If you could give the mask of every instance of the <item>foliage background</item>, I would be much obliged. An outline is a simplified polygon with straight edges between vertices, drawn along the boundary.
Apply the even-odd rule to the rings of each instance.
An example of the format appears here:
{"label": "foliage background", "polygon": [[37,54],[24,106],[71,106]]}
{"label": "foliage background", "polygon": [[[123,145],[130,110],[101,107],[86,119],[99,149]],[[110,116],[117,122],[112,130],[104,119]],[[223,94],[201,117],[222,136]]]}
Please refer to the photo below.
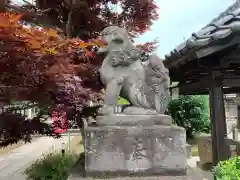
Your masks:
{"label": "foliage background", "polygon": [[225,161],[219,162],[217,166],[214,168],[213,173],[214,171],[214,176],[216,180],[239,180],[240,178],[240,157],[238,156]]}
{"label": "foliage background", "polygon": [[181,95],[178,99],[171,100],[171,101],[168,106],[167,113],[172,116],[173,120],[175,124],[182,127],[186,129],[187,137],[189,138],[193,137],[193,134],[196,133],[200,132],[205,133],[209,133],[211,128],[210,126],[209,113],[209,105],[208,96],[204,95],[191,95],[185,96]]}

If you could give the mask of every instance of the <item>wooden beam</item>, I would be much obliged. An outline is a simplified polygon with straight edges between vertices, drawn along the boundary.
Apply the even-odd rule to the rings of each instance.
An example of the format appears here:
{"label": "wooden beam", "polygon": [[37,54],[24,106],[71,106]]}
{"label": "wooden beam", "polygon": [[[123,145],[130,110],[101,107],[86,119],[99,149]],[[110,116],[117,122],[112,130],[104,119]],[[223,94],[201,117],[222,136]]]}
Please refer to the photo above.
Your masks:
{"label": "wooden beam", "polygon": [[199,92],[203,92],[208,91],[209,83],[209,79],[205,77],[197,81],[193,82],[189,82],[185,84],[179,84],[179,94],[194,93]]}
{"label": "wooden beam", "polygon": [[217,81],[219,81],[219,77],[221,77],[220,71],[211,71],[209,79],[211,80],[210,85],[209,91],[210,109],[211,125],[212,129],[211,134],[212,132],[212,147],[213,161],[213,165],[216,165],[219,161],[228,159],[230,156],[230,152],[229,147],[226,142],[225,139],[227,136],[226,126],[225,111],[223,95],[223,91],[222,84]]}
{"label": "wooden beam", "polygon": [[[209,87],[208,89],[201,91],[188,92],[180,93],[179,91],[179,94],[184,95],[208,95],[209,93]],[[231,94],[240,93],[240,87],[234,87],[232,88],[223,88],[223,93],[226,94]]]}
{"label": "wooden beam", "polygon": [[230,51],[227,53],[229,54],[236,49],[236,45],[239,44],[240,40],[240,38],[237,36],[233,34],[230,36],[229,36],[223,40],[222,41],[221,43],[215,43],[211,45],[205,46],[202,47],[204,48],[199,48],[196,52],[197,56],[199,59],[210,55],[215,53],[219,54],[222,53],[220,52],[225,50],[225,54],[227,54],[226,51]]}
{"label": "wooden beam", "polygon": [[174,81],[179,81],[189,79],[198,79],[203,76],[207,73],[209,68],[208,67],[204,67],[199,64],[198,61],[191,61],[193,62],[188,62],[187,64],[180,67],[177,67],[169,69],[171,79]]}
{"label": "wooden beam", "polygon": [[[198,94],[208,94],[208,91],[211,83],[210,80],[209,76],[204,75],[198,79],[192,80],[194,81],[184,82],[180,82],[178,86],[179,86],[179,94],[187,95]],[[222,86],[223,87],[227,87],[229,88],[224,88],[223,91],[224,94],[239,93],[240,91],[240,75],[236,75],[229,73],[225,72],[227,73],[222,74],[218,77],[215,78],[215,83],[219,84],[219,82]],[[189,79],[185,79],[185,81],[186,81]],[[188,76],[193,76],[191,75],[190,75]]]}
{"label": "wooden beam", "polygon": [[223,77],[223,86],[226,87],[240,87],[240,75],[228,74],[224,74]]}
{"label": "wooden beam", "polygon": [[240,87],[231,87],[229,88],[223,88],[223,93],[226,94],[231,94],[240,93]]}
{"label": "wooden beam", "polygon": [[178,68],[186,64],[190,64],[191,62],[192,61],[197,59],[197,56],[195,51],[194,50],[190,50],[186,55],[175,56],[176,53],[175,51],[175,54],[171,52],[171,55],[165,58],[167,59],[163,61],[163,62],[166,68],[170,69],[169,70],[173,68]]}
{"label": "wooden beam", "polygon": [[224,79],[223,82],[223,86],[226,87],[240,87],[240,79]]}

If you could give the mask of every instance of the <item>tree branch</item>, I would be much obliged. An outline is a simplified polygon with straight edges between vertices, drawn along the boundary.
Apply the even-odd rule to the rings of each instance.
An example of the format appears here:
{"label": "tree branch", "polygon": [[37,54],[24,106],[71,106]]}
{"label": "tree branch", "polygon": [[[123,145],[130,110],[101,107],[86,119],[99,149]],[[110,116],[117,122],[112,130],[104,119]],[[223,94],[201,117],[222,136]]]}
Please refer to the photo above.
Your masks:
{"label": "tree branch", "polygon": [[67,38],[71,38],[72,36],[72,22],[73,8],[73,0],[69,0],[70,12],[69,10],[68,17],[66,25],[66,32]]}
{"label": "tree branch", "polygon": [[23,20],[29,21],[37,24],[41,24],[46,26],[50,26],[51,27],[51,24],[47,22],[48,17],[44,17],[44,15],[50,11],[51,11],[51,8],[46,9],[42,10],[37,8],[30,4],[30,6],[29,4],[30,9],[27,8],[27,6],[20,6],[7,4],[6,7],[10,12],[22,13],[23,15]]}

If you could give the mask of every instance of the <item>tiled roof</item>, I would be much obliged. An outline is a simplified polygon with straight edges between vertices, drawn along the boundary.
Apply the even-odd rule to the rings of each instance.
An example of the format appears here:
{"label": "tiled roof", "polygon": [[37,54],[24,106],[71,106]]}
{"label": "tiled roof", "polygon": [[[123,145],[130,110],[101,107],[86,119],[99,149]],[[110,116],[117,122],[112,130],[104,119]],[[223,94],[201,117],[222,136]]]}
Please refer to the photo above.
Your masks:
{"label": "tiled roof", "polygon": [[239,31],[240,33],[240,1],[238,0],[238,1],[228,8],[216,18],[211,21],[211,22],[198,32],[197,33],[193,33],[191,37],[187,40],[178,46],[172,51],[167,55],[165,57],[166,60],[171,59],[176,59],[176,57],[180,58],[181,57],[191,50],[200,48],[205,47],[213,43],[217,43],[220,39],[221,40],[226,38],[233,33]]}

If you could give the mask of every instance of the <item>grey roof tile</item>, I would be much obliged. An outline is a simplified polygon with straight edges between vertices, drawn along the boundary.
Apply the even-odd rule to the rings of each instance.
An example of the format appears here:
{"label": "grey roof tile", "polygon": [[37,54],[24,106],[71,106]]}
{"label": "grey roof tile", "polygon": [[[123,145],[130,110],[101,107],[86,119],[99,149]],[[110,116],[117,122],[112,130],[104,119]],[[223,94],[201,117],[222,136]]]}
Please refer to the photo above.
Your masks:
{"label": "grey roof tile", "polygon": [[206,26],[199,31],[195,33],[193,33],[191,37],[189,39],[182,43],[167,55],[166,54],[165,59],[175,59],[175,57],[180,57],[185,54],[189,51],[194,48],[200,48],[211,44],[212,43],[216,43],[220,40],[226,38],[233,33],[238,32],[240,32],[240,1],[238,1],[235,3],[213,20]]}
{"label": "grey roof tile", "polygon": [[183,48],[186,47],[186,42],[184,42],[182,43],[177,47],[176,48],[175,50],[179,52],[181,55],[181,50],[185,49]]}

